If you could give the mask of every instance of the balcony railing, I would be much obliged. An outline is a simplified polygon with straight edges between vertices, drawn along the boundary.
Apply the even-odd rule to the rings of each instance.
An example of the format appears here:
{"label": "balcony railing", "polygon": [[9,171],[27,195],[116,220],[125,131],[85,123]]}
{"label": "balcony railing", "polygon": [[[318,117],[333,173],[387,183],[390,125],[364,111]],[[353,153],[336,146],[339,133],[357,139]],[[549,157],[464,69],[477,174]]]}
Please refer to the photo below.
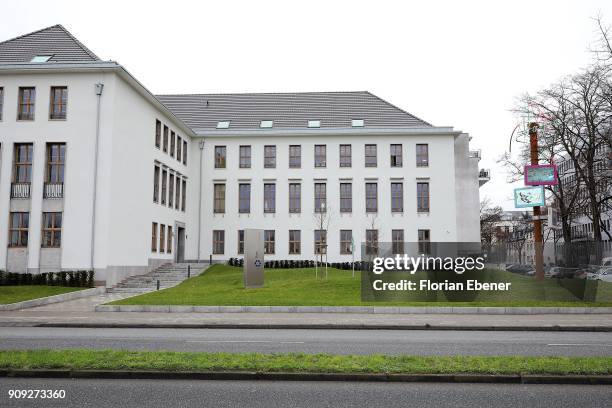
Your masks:
{"label": "balcony railing", "polygon": [[487,183],[490,179],[490,170],[488,169],[480,169],[479,172],[479,186],[481,186]]}
{"label": "balcony railing", "polygon": [[28,182],[24,183],[12,183],[11,186],[11,198],[23,199],[27,199],[30,198],[30,184],[31,183]]}
{"label": "balcony railing", "polygon": [[44,188],[43,197],[46,199],[58,199],[63,198],[64,193],[63,190],[63,183],[46,183],[44,184]]}
{"label": "balcony railing", "polygon": [[472,158],[476,158],[479,160],[482,158],[481,151],[480,149],[476,150],[470,150],[469,153],[469,157]]}

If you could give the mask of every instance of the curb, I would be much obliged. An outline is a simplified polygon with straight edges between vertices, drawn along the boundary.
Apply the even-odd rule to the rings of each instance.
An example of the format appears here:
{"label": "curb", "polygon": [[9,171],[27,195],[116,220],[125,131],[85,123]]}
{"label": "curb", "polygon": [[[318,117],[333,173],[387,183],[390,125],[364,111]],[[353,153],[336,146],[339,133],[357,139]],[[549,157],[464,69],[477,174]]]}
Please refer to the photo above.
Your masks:
{"label": "curb", "polygon": [[46,297],[8,304],[4,304],[0,305],[0,311],[6,311],[22,309],[56,303],[62,302],[95,295],[106,293],[106,288],[102,286],[98,287],[75,291]]}
{"label": "curb", "polygon": [[139,379],[206,380],[256,380],[279,381],[316,381],[371,382],[427,382],[450,383],[503,383],[526,384],[571,384],[612,385],[612,375],[517,375],[444,374],[414,374],[354,373],[296,373],[274,372],[241,372],[221,371],[199,372],[136,371],[122,370],[21,370],[0,370],[0,377],[39,378]]}
{"label": "curb", "polygon": [[298,329],[311,330],[315,329],[326,330],[415,330],[464,331],[528,331],[551,332],[612,332],[612,326],[563,326],[559,325],[543,326],[482,326],[434,325],[429,324],[415,325],[376,325],[354,324],[271,324],[265,323],[261,324],[193,323],[132,323],[128,322],[100,323],[79,323],[61,322],[39,323],[25,322],[24,324],[12,323],[5,326],[16,327],[52,327],[75,328],[138,328],[201,329]]}
{"label": "curb", "polygon": [[523,315],[546,314],[612,314],[612,307],[437,307],[433,306],[415,307],[355,306],[193,306],[171,305],[96,305],[95,312],[145,312],[168,313],[348,313],[371,314],[476,314],[499,315]]}

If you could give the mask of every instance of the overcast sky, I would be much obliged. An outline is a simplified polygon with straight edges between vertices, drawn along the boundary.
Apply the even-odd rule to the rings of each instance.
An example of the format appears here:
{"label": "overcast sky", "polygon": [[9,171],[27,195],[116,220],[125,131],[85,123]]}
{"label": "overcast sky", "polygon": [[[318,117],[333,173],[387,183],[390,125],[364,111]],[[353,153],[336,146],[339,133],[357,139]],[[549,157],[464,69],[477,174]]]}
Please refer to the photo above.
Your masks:
{"label": "overcast sky", "polygon": [[596,40],[596,27],[591,18],[600,13],[612,24],[612,1],[420,1],[317,1],[178,1],[95,1],[2,0],[0,19],[0,41],[48,26],[60,23],[101,58],[117,60],[154,93],[205,93],[367,90],[438,126],[453,126],[472,135],[471,147],[482,149],[483,159],[479,166],[492,169],[492,181],[481,188],[481,199],[485,197],[512,210],[511,196],[512,186],[506,183],[506,176],[495,162],[507,147],[510,134],[517,122],[510,110],[520,94],[534,91],[587,65],[593,59],[587,48]]}

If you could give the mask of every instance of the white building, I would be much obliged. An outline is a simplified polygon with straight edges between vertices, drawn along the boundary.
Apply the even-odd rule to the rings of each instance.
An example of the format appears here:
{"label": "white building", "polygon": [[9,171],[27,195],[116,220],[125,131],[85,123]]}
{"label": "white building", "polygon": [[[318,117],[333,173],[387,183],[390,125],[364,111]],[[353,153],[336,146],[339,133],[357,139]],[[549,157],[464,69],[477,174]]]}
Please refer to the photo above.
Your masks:
{"label": "white building", "polygon": [[[316,238],[327,245],[328,261],[351,261],[350,238],[356,242],[356,259],[360,258],[360,243],[367,240],[383,242],[399,241],[479,242],[479,153],[469,151],[469,135],[448,127],[436,127],[367,92],[343,92],[213,95],[153,95],[117,62],[101,60],[59,25],[0,43],[0,249],[0,270],[24,272],[95,269],[97,279],[111,286],[130,275],[141,274],[170,261],[240,258],[239,232],[245,228],[266,229],[268,259],[314,259]],[[326,234],[316,230],[315,213],[323,208],[330,217]]]}

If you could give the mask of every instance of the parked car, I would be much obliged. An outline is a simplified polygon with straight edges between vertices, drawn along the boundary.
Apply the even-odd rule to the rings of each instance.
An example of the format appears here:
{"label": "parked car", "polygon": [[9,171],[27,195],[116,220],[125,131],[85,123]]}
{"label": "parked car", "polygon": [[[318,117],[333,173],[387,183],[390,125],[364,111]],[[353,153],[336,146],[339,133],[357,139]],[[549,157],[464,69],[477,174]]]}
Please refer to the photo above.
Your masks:
{"label": "parked car", "polygon": [[601,266],[612,266],[612,257],[606,257],[602,259],[602,263]]}
{"label": "parked car", "polygon": [[595,275],[594,280],[609,282],[612,282],[612,267],[602,267]]}

